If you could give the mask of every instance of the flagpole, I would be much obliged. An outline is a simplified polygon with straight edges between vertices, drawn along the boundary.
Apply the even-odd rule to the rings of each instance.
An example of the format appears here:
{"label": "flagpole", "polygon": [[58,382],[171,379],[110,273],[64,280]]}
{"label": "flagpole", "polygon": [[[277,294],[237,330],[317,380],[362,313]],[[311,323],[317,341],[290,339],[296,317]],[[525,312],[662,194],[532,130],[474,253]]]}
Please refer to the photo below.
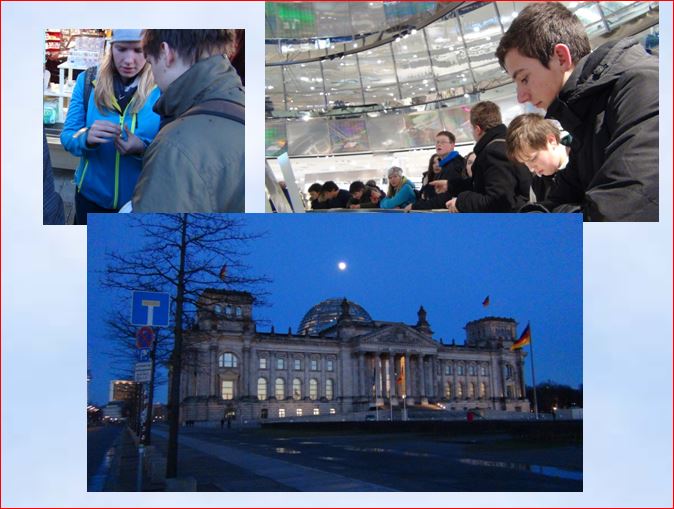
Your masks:
{"label": "flagpole", "polygon": [[529,346],[530,346],[531,360],[532,378],[533,388],[534,404],[535,418],[537,421],[539,417],[538,412],[537,397],[535,377],[534,361],[533,342],[533,334],[531,334],[530,323],[528,323],[529,330],[530,336]]}
{"label": "flagpole", "polygon": [[378,394],[379,382],[377,379],[377,373],[378,363],[376,358],[375,361],[375,402],[376,420],[379,421],[378,404]]}

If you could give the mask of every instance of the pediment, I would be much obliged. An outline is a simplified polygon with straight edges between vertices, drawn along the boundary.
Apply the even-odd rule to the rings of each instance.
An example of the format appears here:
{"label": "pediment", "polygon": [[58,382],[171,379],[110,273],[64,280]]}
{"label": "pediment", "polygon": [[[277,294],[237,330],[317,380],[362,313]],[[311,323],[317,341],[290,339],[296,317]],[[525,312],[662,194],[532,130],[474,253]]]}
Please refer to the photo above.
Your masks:
{"label": "pediment", "polygon": [[438,348],[438,343],[408,325],[402,324],[395,324],[380,328],[374,331],[354,339],[361,345],[376,345],[381,346],[390,345],[416,347],[429,347]]}

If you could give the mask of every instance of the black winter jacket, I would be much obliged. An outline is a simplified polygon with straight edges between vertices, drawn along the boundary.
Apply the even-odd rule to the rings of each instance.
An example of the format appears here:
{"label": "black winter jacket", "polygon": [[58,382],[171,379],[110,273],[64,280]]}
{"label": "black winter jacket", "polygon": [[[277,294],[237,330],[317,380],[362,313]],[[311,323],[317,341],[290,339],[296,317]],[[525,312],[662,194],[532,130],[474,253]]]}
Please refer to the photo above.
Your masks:
{"label": "black winter jacket", "polygon": [[[422,188],[421,193],[424,198],[418,200],[414,203],[412,209],[418,210],[444,209],[447,201],[470,187],[470,181],[463,176],[465,169],[465,160],[462,156],[458,155],[441,167],[441,171],[435,178],[429,179],[429,182],[443,179],[448,181],[448,191],[445,193],[436,194],[434,187],[428,184]],[[425,177],[428,172],[424,172]]]}
{"label": "black winter jacket", "polygon": [[472,167],[473,179],[473,186],[472,191],[461,192],[458,196],[456,206],[460,212],[516,212],[525,204],[529,202],[531,182],[531,172],[523,165],[515,164],[509,161],[506,155],[506,146],[505,142],[506,126],[502,124],[488,130],[476,144],[474,150],[476,157]]}
{"label": "black winter jacket", "polygon": [[566,169],[559,173],[544,205],[551,209],[563,204],[580,203],[586,221],[658,221],[659,184],[659,71],[657,59],[648,55],[636,39],[606,43],[581,60],[548,110],[547,117],[557,119],[572,136],[571,159]]}

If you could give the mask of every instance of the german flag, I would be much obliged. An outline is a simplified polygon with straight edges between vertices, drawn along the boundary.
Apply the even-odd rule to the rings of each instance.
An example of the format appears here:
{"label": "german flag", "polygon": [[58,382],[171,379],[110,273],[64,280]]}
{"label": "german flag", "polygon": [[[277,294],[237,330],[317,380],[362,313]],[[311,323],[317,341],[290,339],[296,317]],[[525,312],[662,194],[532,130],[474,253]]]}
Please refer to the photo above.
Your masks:
{"label": "german flag", "polygon": [[488,295],[483,301],[482,305],[484,306],[482,307],[488,307],[488,306],[490,303],[490,298]]}
{"label": "german flag", "polygon": [[519,339],[515,342],[513,344],[510,349],[512,351],[520,349],[526,345],[530,344],[531,340],[530,324],[528,324],[522,333]]}

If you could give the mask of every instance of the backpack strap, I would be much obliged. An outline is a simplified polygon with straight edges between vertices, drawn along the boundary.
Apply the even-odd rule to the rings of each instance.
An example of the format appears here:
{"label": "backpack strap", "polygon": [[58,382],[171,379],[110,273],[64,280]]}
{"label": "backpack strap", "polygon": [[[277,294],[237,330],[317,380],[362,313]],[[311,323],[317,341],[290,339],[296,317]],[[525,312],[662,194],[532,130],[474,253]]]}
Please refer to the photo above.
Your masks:
{"label": "backpack strap", "polygon": [[97,66],[93,66],[88,68],[85,73],[84,94],[83,101],[84,101],[85,123],[88,110],[89,101],[93,87],[93,82],[97,74]]}
{"label": "backpack strap", "polygon": [[212,100],[209,100],[194,106],[178,117],[180,118],[199,114],[217,116],[231,120],[241,124],[245,126],[245,108],[242,104],[227,100],[221,99],[216,99]]}

